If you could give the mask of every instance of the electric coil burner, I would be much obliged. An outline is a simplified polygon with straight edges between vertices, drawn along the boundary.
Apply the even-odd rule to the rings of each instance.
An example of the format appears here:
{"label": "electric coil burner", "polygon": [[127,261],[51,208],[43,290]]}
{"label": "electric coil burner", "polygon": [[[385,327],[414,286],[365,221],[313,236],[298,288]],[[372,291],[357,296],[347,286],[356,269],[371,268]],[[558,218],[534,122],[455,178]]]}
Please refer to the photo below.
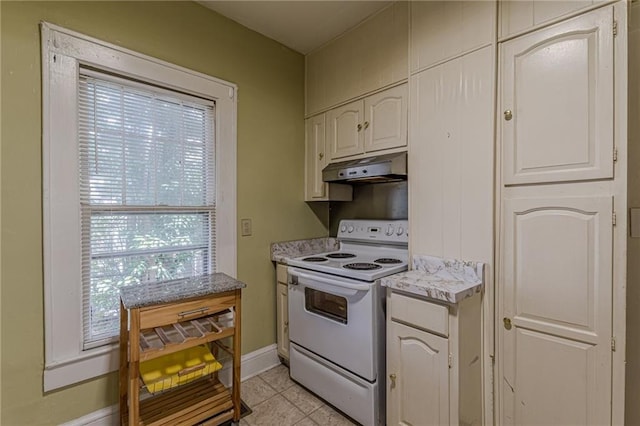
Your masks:
{"label": "electric coil burner", "polygon": [[351,263],[343,266],[344,268],[354,270],[371,270],[380,269],[381,267],[382,266],[371,263]]}
{"label": "electric coil burner", "polygon": [[356,257],[356,255],[352,253],[348,253],[338,252],[336,253],[330,253],[326,255],[327,258],[338,259],[343,259],[352,258]]}
{"label": "electric coil burner", "polygon": [[379,264],[398,264],[402,263],[402,260],[393,258],[381,258],[375,260],[374,263]]}
{"label": "electric coil burner", "polygon": [[407,270],[408,250],[407,220],[382,221],[378,220],[343,220],[340,224],[338,235],[340,250],[288,260],[288,299],[291,378],[312,391],[345,413],[360,424],[368,426],[381,426],[385,424],[385,291],[380,285],[380,278]]}

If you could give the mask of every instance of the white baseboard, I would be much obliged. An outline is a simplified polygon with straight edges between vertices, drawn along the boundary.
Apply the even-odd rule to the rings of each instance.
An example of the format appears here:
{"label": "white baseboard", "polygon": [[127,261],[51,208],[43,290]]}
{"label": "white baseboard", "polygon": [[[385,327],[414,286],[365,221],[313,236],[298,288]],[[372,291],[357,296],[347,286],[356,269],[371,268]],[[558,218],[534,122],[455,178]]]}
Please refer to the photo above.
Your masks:
{"label": "white baseboard", "polygon": [[[281,364],[277,354],[277,344],[273,344],[241,356],[241,380],[243,381]],[[62,424],[61,426],[114,426],[118,425],[118,414],[119,408],[116,404],[93,412],[81,417]],[[226,385],[231,384],[231,369],[228,367],[224,367],[219,373],[220,380]]]}

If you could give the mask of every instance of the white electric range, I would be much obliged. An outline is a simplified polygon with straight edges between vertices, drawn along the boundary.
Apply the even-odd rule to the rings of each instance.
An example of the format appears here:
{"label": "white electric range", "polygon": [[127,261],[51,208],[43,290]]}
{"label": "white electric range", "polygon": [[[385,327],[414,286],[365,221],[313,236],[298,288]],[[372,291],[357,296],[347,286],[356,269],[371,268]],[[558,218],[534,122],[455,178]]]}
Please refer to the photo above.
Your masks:
{"label": "white electric range", "polygon": [[380,288],[379,278],[407,270],[408,250],[407,220],[341,220],[338,235],[340,250],[288,260],[288,287],[290,354],[290,371],[291,377],[360,423],[366,425],[381,425],[385,423],[385,318],[384,291]]}

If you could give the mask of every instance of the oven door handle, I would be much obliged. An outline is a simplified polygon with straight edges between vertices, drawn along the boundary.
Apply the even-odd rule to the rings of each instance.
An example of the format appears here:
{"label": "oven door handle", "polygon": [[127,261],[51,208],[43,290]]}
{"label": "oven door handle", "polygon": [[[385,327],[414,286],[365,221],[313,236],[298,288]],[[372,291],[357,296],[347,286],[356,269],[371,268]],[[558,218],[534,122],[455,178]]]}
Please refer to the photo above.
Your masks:
{"label": "oven door handle", "polygon": [[343,281],[339,281],[319,276],[307,274],[298,270],[293,270],[291,275],[295,275],[299,277],[299,280],[308,280],[330,285],[336,287],[341,288],[345,288],[353,290],[362,291],[368,291],[372,287],[368,284],[360,284],[351,282]]}

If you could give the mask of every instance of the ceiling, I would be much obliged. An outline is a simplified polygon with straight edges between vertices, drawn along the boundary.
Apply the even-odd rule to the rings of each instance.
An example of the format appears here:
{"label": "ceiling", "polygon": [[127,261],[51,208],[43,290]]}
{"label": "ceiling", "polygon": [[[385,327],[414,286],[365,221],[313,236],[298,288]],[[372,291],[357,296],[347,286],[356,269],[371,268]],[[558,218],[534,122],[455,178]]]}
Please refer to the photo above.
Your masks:
{"label": "ceiling", "polygon": [[303,54],[307,54],[361,22],[371,15],[389,5],[392,1],[372,1],[368,0],[342,1],[293,0],[289,1],[271,0],[246,0],[224,1],[198,0],[199,3],[251,29],[277,41],[294,50]]}

